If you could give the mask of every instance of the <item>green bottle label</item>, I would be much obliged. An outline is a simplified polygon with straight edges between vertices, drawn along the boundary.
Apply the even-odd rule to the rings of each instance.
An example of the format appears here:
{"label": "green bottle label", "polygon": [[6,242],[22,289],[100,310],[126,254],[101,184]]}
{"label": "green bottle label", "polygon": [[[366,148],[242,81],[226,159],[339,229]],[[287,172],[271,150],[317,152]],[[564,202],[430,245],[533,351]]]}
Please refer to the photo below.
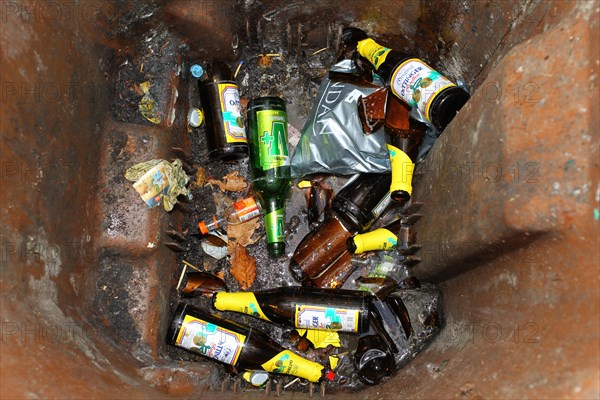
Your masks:
{"label": "green bottle label", "polygon": [[265,215],[265,227],[266,233],[267,243],[275,243],[284,242],[285,238],[284,235],[285,227],[284,208],[280,208],[276,210]]}
{"label": "green bottle label", "polygon": [[287,116],[285,111],[277,110],[263,110],[257,112],[257,123],[258,145],[259,149],[258,153],[259,157],[258,163],[261,170],[268,170],[274,168],[283,166],[289,164],[289,154],[287,144],[288,133],[287,132]]}

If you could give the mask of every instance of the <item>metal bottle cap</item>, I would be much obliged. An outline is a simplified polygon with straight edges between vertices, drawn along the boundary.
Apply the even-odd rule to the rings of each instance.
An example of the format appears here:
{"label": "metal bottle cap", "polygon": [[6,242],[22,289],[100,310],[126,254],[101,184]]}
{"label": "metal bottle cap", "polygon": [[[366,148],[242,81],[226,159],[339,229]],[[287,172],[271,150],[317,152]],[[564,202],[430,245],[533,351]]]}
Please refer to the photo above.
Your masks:
{"label": "metal bottle cap", "polygon": [[200,78],[204,73],[204,69],[199,65],[197,64],[195,64],[190,67],[190,71],[193,77],[194,76],[196,78]]}
{"label": "metal bottle cap", "polygon": [[204,114],[203,114],[202,110],[201,110],[197,108],[191,108],[188,114],[188,124],[193,127],[196,128],[201,126],[203,122],[204,118]]}

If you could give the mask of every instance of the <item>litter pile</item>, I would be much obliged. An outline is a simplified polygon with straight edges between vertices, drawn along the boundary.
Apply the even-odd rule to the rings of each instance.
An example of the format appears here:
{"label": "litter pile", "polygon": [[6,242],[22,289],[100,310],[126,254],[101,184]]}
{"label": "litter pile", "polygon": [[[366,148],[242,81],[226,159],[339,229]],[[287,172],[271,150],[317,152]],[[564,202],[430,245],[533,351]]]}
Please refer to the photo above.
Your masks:
{"label": "litter pile", "polygon": [[[379,45],[359,28],[344,29],[342,53],[334,55],[325,50],[310,60],[315,68],[302,68],[279,52],[255,54],[247,48],[242,61],[232,66],[218,60],[189,62],[183,72],[189,79],[189,134],[193,145],[189,154],[176,147],[177,160],[153,160],[130,167],[125,174],[149,208],[163,203],[167,212],[178,206],[187,214],[183,231],[169,230],[166,245],[178,253],[181,271],[172,299],[173,319],[166,337],[171,358],[191,360],[207,357],[224,364],[223,374],[237,384],[269,390],[315,390],[314,384],[321,384],[321,391],[357,389],[382,382],[406,364],[433,339],[443,323],[440,293],[433,285],[417,281],[412,272],[419,262],[414,224],[418,219],[421,204],[411,199],[413,171],[470,95],[418,58]],[[139,84],[139,114],[152,123],[163,117],[153,112],[150,84]],[[303,127],[293,125],[303,120]]]}

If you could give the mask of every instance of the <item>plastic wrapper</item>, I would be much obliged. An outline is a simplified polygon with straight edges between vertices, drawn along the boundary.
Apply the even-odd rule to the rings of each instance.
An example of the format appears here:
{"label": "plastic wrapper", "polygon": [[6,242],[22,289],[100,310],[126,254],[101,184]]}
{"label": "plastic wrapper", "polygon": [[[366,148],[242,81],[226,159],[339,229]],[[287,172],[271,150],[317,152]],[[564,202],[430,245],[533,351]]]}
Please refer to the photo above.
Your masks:
{"label": "plastic wrapper", "polygon": [[170,163],[164,160],[157,159],[133,165],[125,173],[125,178],[134,182],[133,186],[140,195],[149,208],[153,208],[163,202],[165,211],[171,211],[177,202],[177,196],[182,195],[192,198],[191,192],[186,187],[189,181],[189,177],[185,173],[182,168],[182,164],[181,160],[177,159]]}
{"label": "plastic wrapper", "polygon": [[[385,173],[390,171],[389,154],[386,147],[386,139],[383,127],[369,135],[365,135],[357,112],[357,101],[360,96],[367,96],[378,89],[380,81],[376,80],[372,83],[364,81],[338,81],[325,77],[319,89],[317,100],[302,131],[300,139],[291,162],[292,177],[299,177],[320,173],[346,175],[361,173]],[[333,66],[330,72],[353,74],[358,72],[352,60],[343,60]]]}

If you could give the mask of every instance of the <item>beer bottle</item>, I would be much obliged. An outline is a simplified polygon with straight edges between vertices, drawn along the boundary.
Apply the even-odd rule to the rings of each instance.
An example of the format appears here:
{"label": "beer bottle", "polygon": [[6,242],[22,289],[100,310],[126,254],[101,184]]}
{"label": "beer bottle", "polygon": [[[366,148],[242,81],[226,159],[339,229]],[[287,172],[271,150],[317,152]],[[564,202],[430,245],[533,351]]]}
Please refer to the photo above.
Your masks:
{"label": "beer bottle", "polygon": [[401,228],[401,221],[399,219],[384,227],[376,229],[372,231],[355,235],[347,240],[347,247],[349,252],[355,254],[361,254],[368,251],[379,250],[391,250],[396,248],[398,244],[398,234]]}
{"label": "beer bottle", "polygon": [[392,181],[390,190],[392,200],[401,204],[406,203],[412,194],[412,179],[419,148],[421,142],[426,128],[424,124],[414,119],[409,116],[410,111],[405,103],[403,103],[395,96],[388,96],[386,110],[384,130],[389,135],[388,145],[392,174]]}
{"label": "beer bottle", "polygon": [[412,107],[417,107],[422,113],[439,131],[443,130],[456,114],[469,99],[469,94],[418,58],[409,54],[387,48],[378,44],[362,30],[357,28],[345,28],[342,34],[344,45],[356,47],[358,53],[369,61],[386,84],[389,84],[393,94],[398,97]]}
{"label": "beer bottle", "polygon": [[337,290],[310,288],[293,286],[254,292],[238,292],[234,293],[220,292],[215,293],[213,297],[213,306],[219,311],[232,311],[246,314],[272,322],[297,328],[339,331],[344,332],[364,332],[369,328],[368,317],[369,306],[372,300],[372,295],[362,291]]}
{"label": "beer bottle", "polygon": [[255,329],[246,327],[235,322],[223,319],[181,302],[176,310],[168,332],[167,343],[190,351],[232,366],[240,370],[247,369],[255,370],[260,369],[275,373],[293,375],[314,382],[320,382],[326,375],[329,379],[332,373],[316,362],[310,361],[284,348],[267,335]]}
{"label": "beer bottle", "polygon": [[267,247],[271,255],[275,256],[284,254],[285,250],[285,203],[290,192],[291,184],[289,161],[290,159],[287,144],[287,118],[285,102],[281,99],[276,97],[263,97],[251,100],[248,105],[247,115],[249,128],[252,180],[254,191],[263,208],[265,214],[264,218],[267,241]]}
{"label": "beer bottle", "polygon": [[323,273],[313,279],[308,279],[302,283],[303,285],[312,287],[336,289],[341,287],[356,269],[359,266],[353,262],[351,253],[346,249],[333,263],[331,263]]}
{"label": "beer bottle", "polygon": [[290,261],[289,267],[293,277],[299,282],[303,283],[318,276],[346,250],[346,241],[353,235],[369,228],[391,202],[389,192],[391,178],[390,174],[360,174],[351,179],[339,192],[334,198],[330,212],[322,224],[305,236],[296,249]]}
{"label": "beer bottle", "polygon": [[244,158],[248,153],[248,143],[245,126],[241,111],[238,87],[228,66],[220,61],[214,61],[206,73],[202,74],[198,82],[201,102],[205,112],[207,141],[210,160],[232,161]]}
{"label": "beer bottle", "polygon": [[354,365],[360,380],[365,383],[371,385],[376,385],[385,377],[390,375],[396,370],[396,363],[393,355],[388,347],[379,335],[375,334],[370,334],[360,337],[359,339],[356,351],[354,355]]}
{"label": "beer bottle", "polygon": [[222,216],[213,215],[210,219],[200,221],[198,224],[200,231],[203,235],[216,230],[220,228],[225,229],[228,223],[237,224],[253,219],[261,214],[261,209],[255,200],[251,195],[250,197],[238,201],[226,209]]}

